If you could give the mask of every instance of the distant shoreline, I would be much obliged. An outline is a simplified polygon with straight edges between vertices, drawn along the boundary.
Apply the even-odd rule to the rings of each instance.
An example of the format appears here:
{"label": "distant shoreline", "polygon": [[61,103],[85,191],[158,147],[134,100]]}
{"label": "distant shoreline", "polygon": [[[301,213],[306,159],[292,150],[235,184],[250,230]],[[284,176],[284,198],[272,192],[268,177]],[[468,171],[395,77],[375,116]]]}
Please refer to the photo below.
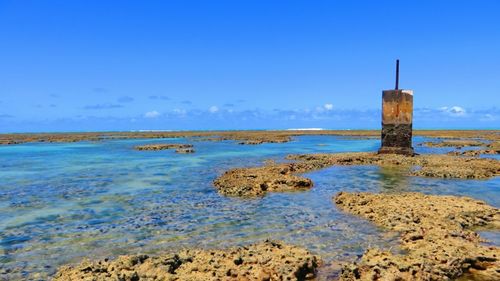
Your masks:
{"label": "distant shoreline", "polygon": [[[308,135],[323,135],[372,138],[380,136],[380,130],[330,130],[315,128],[313,129],[304,129],[272,130],[242,130],[226,131],[222,130],[214,131],[138,131],[96,132],[27,133],[0,134],[0,145],[12,145],[25,143],[42,142],[68,142],[91,141],[98,141],[114,139],[152,139],[175,138],[201,138],[198,140],[208,140],[212,141],[233,140],[238,141],[242,144],[281,143],[291,141],[293,137]],[[497,139],[500,134],[500,130],[413,130],[413,136],[420,136],[442,138],[465,138],[492,139]]]}

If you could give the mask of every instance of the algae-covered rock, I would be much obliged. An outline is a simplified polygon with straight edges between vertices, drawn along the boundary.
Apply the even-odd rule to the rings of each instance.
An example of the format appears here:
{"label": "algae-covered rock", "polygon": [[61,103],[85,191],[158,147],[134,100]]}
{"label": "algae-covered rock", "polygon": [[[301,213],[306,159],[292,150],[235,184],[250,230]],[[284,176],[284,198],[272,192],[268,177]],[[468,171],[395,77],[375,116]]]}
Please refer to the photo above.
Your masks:
{"label": "algae-covered rock", "polygon": [[188,154],[193,153],[196,151],[192,148],[179,148],[175,150],[176,153],[183,154]]}
{"label": "algae-covered rock", "polygon": [[420,144],[421,146],[434,147],[455,147],[459,149],[470,146],[470,147],[485,146],[488,144],[484,142],[479,140],[469,139],[452,139],[450,140],[445,140],[437,142],[434,141],[430,142],[424,142]]}
{"label": "algae-covered rock", "polygon": [[261,196],[269,192],[275,192],[299,190],[305,190],[310,188],[314,185],[310,179],[300,176],[299,174],[335,165],[347,166],[352,165],[369,165],[406,167],[410,176],[417,176],[447,178],[482,179],[500,175],[500,161],[492,159],[458,157],[447,155],[424,155],[410,156],[387,154],[381,154],[365,152],[357,153],[315,154],[290,155],[286,158],[295,162],[289,163],[276,163],[272,162],[260,167],[238,168],[227,171],[214,181],[214,185],[221,194],[232,196]]}
{"label": "algae-covered rock", "polygon": [[476,157],[482,155],[496,155],[500,154],[500,149],[480,149],[476,150],[472,150],[458,151],[453,151],[446,154],[450,155],[459,156]]}
{"label": "algae-covered rock", "polygon": [[151,144],[135,146],[134,149],[139,150],[161,150],[174,149],[179,150],[184,149],[188,149],[193,147],[193,145],[189,144],[169,144],[163,143],[165,144]]}
{"label": "algae-covered rock", "polygon": [[232,196],[248,197],[255,196],[260,196],[264,195],[268,192],[278,192],[299,190],[303,190],[311,188],[313,184],[310,179],[294,175],[294,170],[287,165],[270,165],[270,166],[247,168],[243,168],[233,169],[226,172],[214,181],[214,185],[221,194]]}
{"label": "algae-covered rock", "polygon": [[400,232],[402,247],[408,253],[399,255],[378,249],[370,249],[364,254],[359,263],[345,266],[342,271],[341,280],[451,280],[465,273],[480,274],[486,280],[500,280],[500,248],[484,246],[479,243],[483,240],[471,228],[488,226],[492,228],[500,229],[500,210],[485,204],[484,202],[465,197],[425,195],[418,193],[388,194],[354,193],[342,192],[335,196],[334,200],[338,207],[345,211],[365,218],[381,226],[391,230]]}
{"label": "algae-covered rock", "polygon": [[274,241],[267,241],[257,244],[224,250],[182,250],[178,252],[159,256],[137,255],[121,256],[114,260],[108,260],[92,261],[86,260],[75,266],[62,266],[54,276],[54,281],[91,280],[99,281],[104,280],[188,280],[196,281],[213,280],[309,280],[314,279],[320,259],[306,250],[301,248]]}

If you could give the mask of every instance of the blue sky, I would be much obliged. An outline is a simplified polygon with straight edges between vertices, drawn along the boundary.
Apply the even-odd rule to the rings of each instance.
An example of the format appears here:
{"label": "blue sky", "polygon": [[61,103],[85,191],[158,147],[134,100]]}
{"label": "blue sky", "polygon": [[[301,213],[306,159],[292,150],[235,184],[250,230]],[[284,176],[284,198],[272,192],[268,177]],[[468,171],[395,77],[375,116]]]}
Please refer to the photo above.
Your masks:
{"label": "blue sky", "polygon": [[265,129],[315,127],[339,129],[380,127],[381,90],[394,87],[394,65],[396,57],[401,60],[401,87],[415,90],[414,127],[419,128],[500,128],[500,1],[271,1],[188,1],[106,1],[102,0],[42,1],[0,1],[0,132],[165,129]]}

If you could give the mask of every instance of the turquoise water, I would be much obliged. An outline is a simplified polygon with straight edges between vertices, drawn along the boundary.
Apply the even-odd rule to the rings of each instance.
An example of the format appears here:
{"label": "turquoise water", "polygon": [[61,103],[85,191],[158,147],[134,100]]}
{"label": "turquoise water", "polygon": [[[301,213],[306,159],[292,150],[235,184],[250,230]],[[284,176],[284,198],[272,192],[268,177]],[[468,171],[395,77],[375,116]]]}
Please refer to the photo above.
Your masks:
{"label": "turquoise water", "polygon": [[[375,151],[379,146],[379,140],[355,140],[332,136],[303,136],[285,144],[239,145],[234,141],[214,142],[196,141],[196,139],[118,140],[61,144],[28,144],[0,147],[0,280],[30,279],[43,281],[62,264],[76,262],[85,257],[99,258],[128,253],[154,253],[182,247],[222,247],[245,244],[271,238],[306,247],[326,260],[354,260],[367,248],[373,246],[398,248],[395,234],[382,231],[364,220],[343,213],[336,209],[331,199],[339,191],[361,191],[384,192],[419,191],[427,193],[465,195],[487,201],[491,205],[500,206],[500,179],[482,180],[445,180],[402,176],[399,171],[370,166],[346,167],[333,167],[307,174],[316,184],[310,191],[270,194],[264,198],[250,199],[227,198],[219,195],[210,183],[225,170],[235,167],[261,165],[265,159],[282,160],[287,154],[302,153],[355,151]],[[193,143],[197,152],[193,154],[177,154],[172,151],[134,151],[133,145],[162,142]],[[418,152],[425,153],[445,152],[445,150],[415,146]],[[417,143],[428,139],[414,138]]]}

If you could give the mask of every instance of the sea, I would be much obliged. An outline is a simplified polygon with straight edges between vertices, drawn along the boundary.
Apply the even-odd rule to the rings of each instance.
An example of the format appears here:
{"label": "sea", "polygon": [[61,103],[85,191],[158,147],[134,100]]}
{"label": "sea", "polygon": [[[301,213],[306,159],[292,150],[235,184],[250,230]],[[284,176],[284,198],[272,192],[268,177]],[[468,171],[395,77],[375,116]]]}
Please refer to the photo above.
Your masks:
{"label": "sea", "polygon": [[[30,143],[0,147],[0,280],[47,280],[61,265],[76,263],[87,257],[92,259],[111,258],[124,254],[159,254],[184,248],[222,248],[247,244],[272,239],[307,248],[328,263],[357,260],[367,248],[374,247],[398,251],[397,233],[388,232],[363,219],[345,213],[337,209],[332,199],[339,191],[350,191],[392,193],[413,191],[431,194],[443,194],[467,196],[482,200],[493,206],[500,207],[500,179],[472,180],[424,178],[404,176],[404,171],[374,166],[336,166],[304,174],[314,181],[314,187],[306,191],[281,193],[270,193],[263,197],[249,199],[226,197],[218,194],[211,182],[228,169],[262,165],[267,160],[284,161],[288,154],[375,151],[381,146],[378,139],[335,136],[297,136],[289,143],[252,145],[241,145],[236,141],[208,141],[196,138],[106,140],[95,142],[57,143]],[[153,151],[136,151],[133,146],[151,143],[189,143],[194,145],[195,154],[177,154],[173,150]],[[426,148],[418,145],[433,138],[414,137],[414,146],[417,153],[445,153],[453,148]],[[483,236],[497,246],[500,241],[498,232],[482,232]]]}

